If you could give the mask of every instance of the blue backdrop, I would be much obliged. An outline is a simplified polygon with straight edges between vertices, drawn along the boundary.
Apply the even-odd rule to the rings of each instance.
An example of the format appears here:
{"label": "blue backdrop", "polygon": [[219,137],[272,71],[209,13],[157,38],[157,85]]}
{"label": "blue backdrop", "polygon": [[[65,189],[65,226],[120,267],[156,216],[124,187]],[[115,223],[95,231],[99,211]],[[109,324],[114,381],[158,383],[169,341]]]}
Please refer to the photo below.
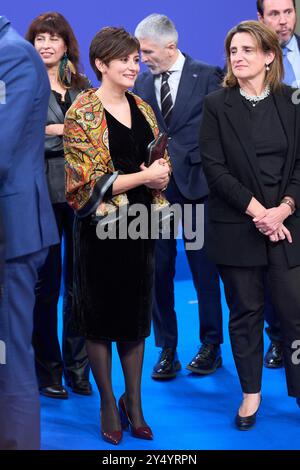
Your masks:
{"label": "blue backdrop", "polygon": [[196,58],[212,64],[222,65],[224,61],[223,45],[225,36],[228,30],[241,20],[256,19],[256,0],[216,0],[212,1],[198,0],[185,0],[181,1],[169,0],[110,0],[106,1],[92,0],[84,2],[77,2],[73,0],[60,1],[56,0],[26,0],[26,2],[5,0],[1,2],[0,13],[8,17],[19,32],[24,35],[31,20],[42,12],[51,11],[57,11],[61,13],[67,18],[74,30],[80,45],[82,63],[87,74],[95,83],[95,77],[89,65],[88,54],[89,45],[95,33],[105,25],[122,26],[134,33],[136,24],[147,15],[155,12],[166,14],[174,21],[179,33],[179,46],[181,50]]}

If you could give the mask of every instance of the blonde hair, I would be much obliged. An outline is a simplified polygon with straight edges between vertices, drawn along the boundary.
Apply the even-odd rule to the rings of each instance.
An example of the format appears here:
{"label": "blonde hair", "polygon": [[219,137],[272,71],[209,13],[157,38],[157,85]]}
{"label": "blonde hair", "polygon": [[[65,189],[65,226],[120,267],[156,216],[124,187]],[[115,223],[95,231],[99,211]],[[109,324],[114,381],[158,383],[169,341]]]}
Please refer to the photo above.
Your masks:
{"label": "blonde hair", "polygon": [[276,33],[263,24],[257,21],[243,21],[229,31],[225,40],[225,50],[227,61],[227,73],[223,81],[223,86],[230,88],[234,87],[239,83],[233,72],[230,57],[230,48],[233,37],[238,33],[248,33],[253,37],[257,44],[258,48],[265,53],[272,52],[274,53],[274,59],[269,66],[270,70],[265,74],[265,85],[269,85],[272,91],[276,90],[282,86],[282,82],[284,75],[284,71],[282,53],[281,47]]}

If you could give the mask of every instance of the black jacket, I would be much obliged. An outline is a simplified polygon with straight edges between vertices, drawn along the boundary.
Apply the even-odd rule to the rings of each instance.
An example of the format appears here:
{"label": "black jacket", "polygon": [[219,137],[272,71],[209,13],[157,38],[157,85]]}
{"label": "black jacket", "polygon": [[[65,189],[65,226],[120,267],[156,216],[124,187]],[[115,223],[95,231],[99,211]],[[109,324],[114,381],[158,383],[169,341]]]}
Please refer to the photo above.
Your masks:
{"label": "black jacket", "polygon": [[[270,207],[262,183],[254,145],[249,134],[250,124],[249,117],[241,100],[238,87],[231,89],[223,89],[209,95],[205,100],[203,119],[200,134],[200,146],[202,155],[204,172],[206,176],[210,190],[209,203],[209,227],[205,242],[215,262],[219,264],[238,266],[255,266],[267,264],[267,239],[256,228],[250,216],[245,213],[252,196],[259,200],[266,208]],[[285,85],[282,90],[274,93],[274,99],[288,142],[288,149],[280,189],[278,204],[284,195],[292,196],[295,200],[297,209],[295,213],[286,219],[285,224],[291,232],[293,239],[293,244],[283,241],[290,266],[300,265],[300,104],[296,105],[292,102],[293,89]]]}

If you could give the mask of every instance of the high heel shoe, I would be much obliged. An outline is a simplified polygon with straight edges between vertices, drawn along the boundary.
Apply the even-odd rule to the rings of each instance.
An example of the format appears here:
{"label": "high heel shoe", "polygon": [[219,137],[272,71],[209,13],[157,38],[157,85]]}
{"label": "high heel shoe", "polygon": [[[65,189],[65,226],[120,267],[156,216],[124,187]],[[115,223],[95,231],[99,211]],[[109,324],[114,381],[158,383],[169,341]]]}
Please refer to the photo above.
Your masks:
{"label": "high heel shoe", "polygon": [[151,428],[147,426],[134,427],[128,413],[123,395],[122,397],[120,397],[118,405],[119,405],[119,410],[121,421],[122,428],[125,430],[130,429],[132,436],[138,438],[142,439],[151,440],[153,439],[153,434]]}
{"label": "high heel shoe", "polygon": [[260,397],[260,402],[258,407],[255,413],[249,416],[243,417],[242,417],[238,414],[236,415],[235,422],[237,428],[242,431],[246,431],[252,429],[256,422],[256,416],[260,407],[262,401],[262,397]]}
{"label": "high heel shoe", "polygon": [[122,439],[123,435],[122,429],[120,430],[107,431],[103,430],[102,425],[101,415],[101,411],[100,410],[101,429],[101,434],[103,439],[109,443],[110,443],[114,445],[118,445]]}

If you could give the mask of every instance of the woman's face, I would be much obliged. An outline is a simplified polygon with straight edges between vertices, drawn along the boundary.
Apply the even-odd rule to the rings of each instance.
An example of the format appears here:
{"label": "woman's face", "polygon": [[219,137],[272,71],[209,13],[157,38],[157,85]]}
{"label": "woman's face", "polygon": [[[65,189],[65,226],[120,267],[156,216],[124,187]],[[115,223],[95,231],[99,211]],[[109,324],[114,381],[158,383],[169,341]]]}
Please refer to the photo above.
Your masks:
{"label": "woman's face", "polygon": [[137,50],[127,56],[119,59],[114,59],[107,65],[104,64],[97,59],[96,60],[96,65],[102,73],[102,82],[107,81],[116,86],[122,89],[126,90],[129,88],[133,87],[138,74],[140,69],[139,60],[139,54]]}
{"label": "woman's face", "polygon": [[66,45],[64,41],[61,36],[54,34],[54,35],[47,33],[40,33],[35,37],[34,44],[35,48],[40,55],[43,61],[47,67],[57,66],[67,49]]}
{"label": "woman's face", "polygon": [[254,37],[250,33],[242,32],[241,33],[237,33],[233,36],[230,47],[230,60],[233,73],[238,81],[245,81],[258,79],[260,78],[264,81],[266,70],[266,64],[270,64],[274,59],[274,53],[270,52],[266,53],[260,49]]}

